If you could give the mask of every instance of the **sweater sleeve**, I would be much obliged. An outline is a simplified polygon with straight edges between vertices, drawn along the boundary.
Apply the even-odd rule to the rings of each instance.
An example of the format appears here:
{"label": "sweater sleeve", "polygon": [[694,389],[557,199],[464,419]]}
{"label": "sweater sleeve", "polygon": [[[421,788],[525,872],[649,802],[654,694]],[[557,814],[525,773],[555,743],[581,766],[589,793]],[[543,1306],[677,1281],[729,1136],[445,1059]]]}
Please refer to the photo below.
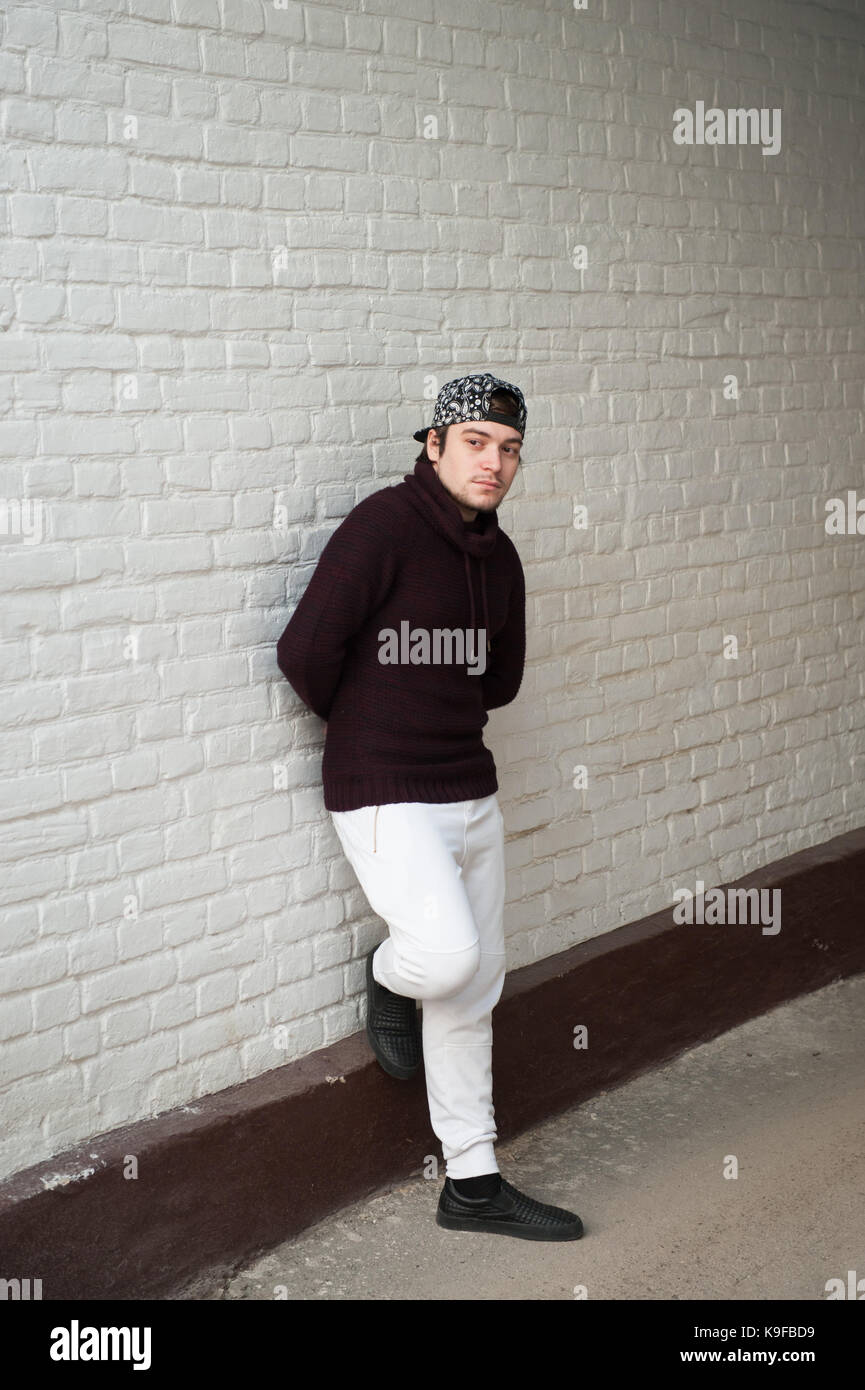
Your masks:
{"label": "sweater sleeve", "polygon": [[524,668],[526,640],[525,617],[525,580],[518,554],[514,549],[515,577],[510,596],[508,614],[505,626],[491,640],[491,649],[486,670],[480,679],[484,707],[487,711],[507,704],[514,699],[522,683]]}
{"label": "sweater sleeve", "polygon": [[369,617],[383,602],[396,576],[398,562],[390,521],[378,493],[365,498],[343,520],[326,543],[306,589],[276,646],[277,665],[302,700],[323,719],[327,721],[341,677],[347,646]]}

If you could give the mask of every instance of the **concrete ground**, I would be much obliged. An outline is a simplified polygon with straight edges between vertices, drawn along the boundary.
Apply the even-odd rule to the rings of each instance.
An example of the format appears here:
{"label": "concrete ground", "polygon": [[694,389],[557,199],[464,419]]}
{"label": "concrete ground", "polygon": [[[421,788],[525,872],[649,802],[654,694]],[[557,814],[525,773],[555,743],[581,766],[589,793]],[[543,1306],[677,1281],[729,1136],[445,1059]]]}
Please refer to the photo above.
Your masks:
{"label": "concrete ground", "polygon": [[[444,1231],[433,1222],[442,1180],[418,1175],[341,1210],[236,1274],[219,1287],[201,1288],[185,1297],[241,1300],[574,1300],[582,1285],[589,1300],[826,1300],[826,1280],[865,1272],[865,975],[843,980],[762,1016],[613,1091],[607,1091],[497,1147],[499,1166],[510,1182],[533,1196],[580,1213],[587,1233],[576,1243],[531,1242],[501,1235]],[[724,1178],[730,1155],[738,1161],[738,1178]]]}

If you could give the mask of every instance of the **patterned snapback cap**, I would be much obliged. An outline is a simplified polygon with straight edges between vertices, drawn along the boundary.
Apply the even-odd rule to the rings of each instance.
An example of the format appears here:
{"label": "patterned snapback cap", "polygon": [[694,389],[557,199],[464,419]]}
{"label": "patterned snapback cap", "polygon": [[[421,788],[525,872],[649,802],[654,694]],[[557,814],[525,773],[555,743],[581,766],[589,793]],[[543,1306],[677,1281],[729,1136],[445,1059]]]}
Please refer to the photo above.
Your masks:
{"label": "patterned snapback cap", "polygon": [[[442,387],[437,396],[432,424],[415,432],[413,437],[420,442],[425,442],[429,429],[474,420],[488,420],[512,426],[524,436],[527,414],[525,400],[519,388],[488,373],[481,373],[451,380]],[[516,414],[490,409],[491,397],[499,391],[506,391],[513,396],[517,404]]]}

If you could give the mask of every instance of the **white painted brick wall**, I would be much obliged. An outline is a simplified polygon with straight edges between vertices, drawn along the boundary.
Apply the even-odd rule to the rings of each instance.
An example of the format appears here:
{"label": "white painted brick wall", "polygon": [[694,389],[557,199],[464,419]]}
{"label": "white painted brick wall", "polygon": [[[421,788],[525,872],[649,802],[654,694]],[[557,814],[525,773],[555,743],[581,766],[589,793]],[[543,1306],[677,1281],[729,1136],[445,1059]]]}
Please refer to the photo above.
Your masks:
{"label": "white painted brick wall", "polygon": [[[489,368],[521,383],[530,405],[525,464],[501,514],[528,574],[528,663],[519,699],[489,719],[509,838],[507,928],[512,969],[669,905],[675,886],[724,881],[864,823],[863,535],[827,536],[824,503],[863,481],[865,5],[753,0],[588,0],[588,5],[406,0],[308,3],[125,0],[123,15],[103,0],[10,0],[0,14],[0,498],[41,501],[42,539],[0,534],[3,595],[0,1072],[0,1177],[107,1129],[182,1104],[322,1047],[362,1026],[362,955],[381,934],[322,808],[320,721],[301,706],[275,664],[275,644],[330,533],[357,501],[410,471],[432,392],[453,375]],[[698,102],[782,108],[782,152],[674,144],[673,110]],[[726,374],[738,377],[739,399],[724,398]]]}

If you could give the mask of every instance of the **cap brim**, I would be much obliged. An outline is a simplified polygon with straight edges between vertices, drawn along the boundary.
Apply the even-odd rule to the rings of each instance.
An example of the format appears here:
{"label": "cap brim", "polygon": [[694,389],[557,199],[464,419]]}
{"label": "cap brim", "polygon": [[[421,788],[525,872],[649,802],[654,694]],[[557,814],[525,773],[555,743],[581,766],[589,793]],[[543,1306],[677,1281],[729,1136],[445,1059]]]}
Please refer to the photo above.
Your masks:
{"label": "cap brim", "polygon": [[420,442],[425,442],[430,428],[433,427],[427,427],[413,433],[413,437]]}

